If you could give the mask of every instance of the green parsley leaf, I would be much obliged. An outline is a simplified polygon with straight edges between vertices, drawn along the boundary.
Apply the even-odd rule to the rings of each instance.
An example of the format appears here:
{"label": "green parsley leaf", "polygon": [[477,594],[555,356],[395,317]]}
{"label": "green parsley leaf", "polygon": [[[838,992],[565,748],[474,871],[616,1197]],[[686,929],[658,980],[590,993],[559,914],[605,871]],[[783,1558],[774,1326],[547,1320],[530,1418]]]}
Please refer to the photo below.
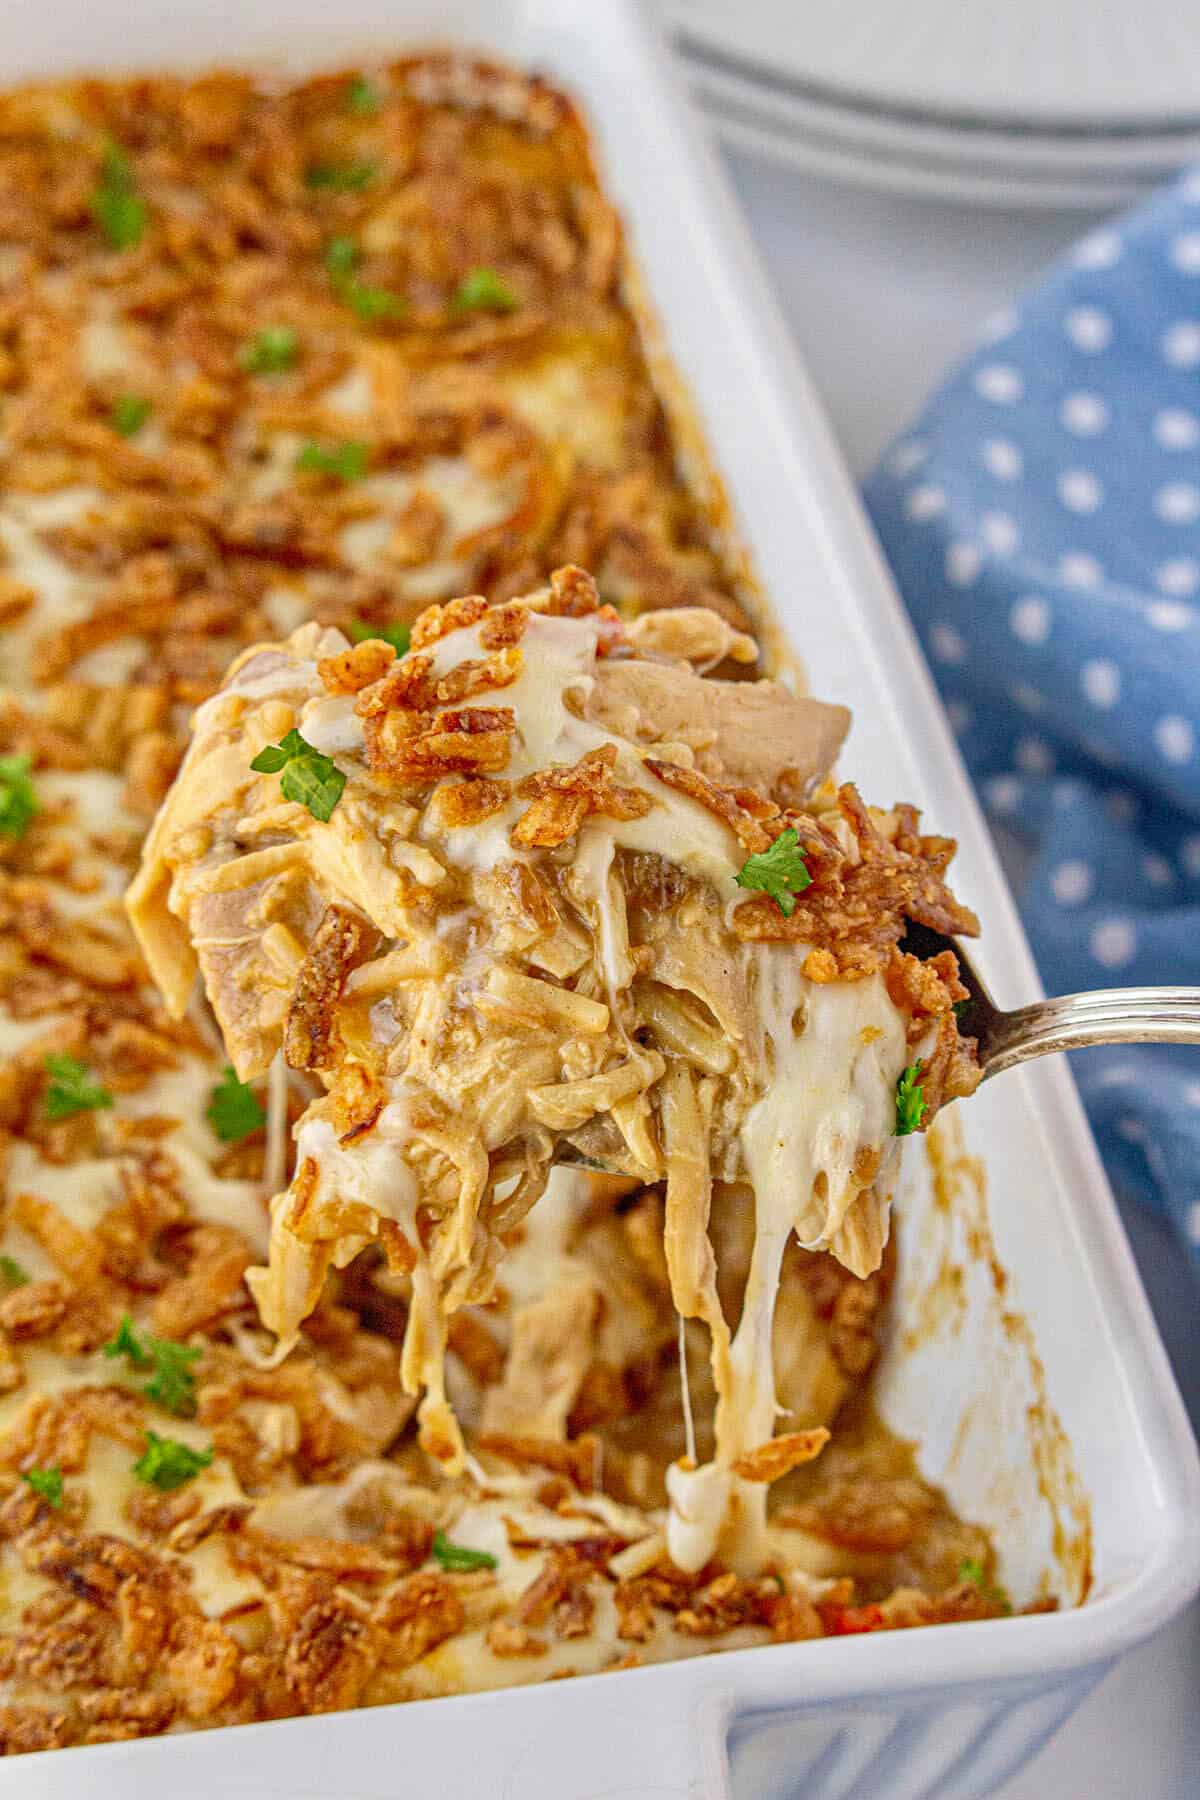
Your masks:
{"label": "green parsley leaf", "polygon": [[958,1581],[970,1583],[978,1588],[986,1600],[1003,1613],[1012,1614],[1012,1604],[1006,1591],[1001,1585],[989,1585],[986,1580],[986,1574],[983,1563],[979,1559],[967,1558],[960,1563],[958,1571]]}
{"label": "green parsley leaf", "polygon": [[518,300],[512,289],[494,270],[486,267],[477,267],[469,272],[460,283],[450,302],[451,311],[460,314],[473,311],[511,312],[517,308]]}
{"label": "green parsley leaf", "polygon": [[896,1091],[896,1113],[895,1136],[910,1135],[920,1127],[928,1109],[918,1080],[921,1064],[917,1061],[905,1068],[897,1082]]}
{"label": "green parsley leaf", "polygon": [[40,809],[34,785],[31,779],[31,758],[24,752],[0,757],[0,835],[16,840],[23,837],[33,819]]}
{"label": "green parsley leaf", "polygon": [[329,241],[324,252],[324,264],[330,275],[336,296],[366,324],[401,317],[408,310],[405,299],[387,289],[362,283],[353,274],[360,261],[360,250],[354,239],[346,236],[336,236]]}
{"label": "green parsley leaf", "polygon": [[133,248],[141,241],[148,217],[146,205],[136,192],[133,168],[128,158],[118,145],[111,144],[106,148],[102,169],[101,183],[93,193],[90,204],[93,218],[104,232],[112,248],[119,250]]}
{"label": "green parsley leaf", "polygon": [[133,437],[145,423],[152,410],[152,403],[147,398],[128,393],[115,400],[110,413],[110,426],[123,437]]}
{"label": "green parsley leaf", "polygon": [[195,1477],[213,1462],[213,1450],[197,1451],[178,1441],[162,1437],[152,1431],[146,1431],[146,1450],[133,1466],[132,1472],[140,1480],[165,1492],[173,1491]]}
{"label": "green parsley leaf", "polygon": [[177,1416],[191,1417],[195,1410],[195,1381],[189,1366],[201,1356],[201,1349],[148,1335],[139,1339],[129,1315],[123,1315],[115,1338],[102,1347],[104,1355],[110,1359],[124,1356],[138,1371],[153,1370],[152,1377],[142,1390],[145,1396]]}
{"label": "green parsley leaf", "polygon": [[309,747],[294,727],[275,745],[266,745],[252,761],[251,768],[260,773],[272,774],[281,772],[293,757],[302,754]]}
{"label": "green parsley leaf", "polygon": [[110,140],[106,144],[102,165],[103,184],[119,191],[133,191],[135,184],[135,180],[132,162],[126,153],[117,142]]}
{"label": "green parsley leaf", "polygon": [[318,822],[327,822],[341,797],[346,781],[345,775],[330,758],[317,751],[293,727],[277,745],[265,747],[252,761],[251,768],[258,773],[281,773],[281,791],[284,798],[305,805]]}
{"label": "green parsley leaf", "polygon": [[23,1472],[21,1477],[33,1491],[53,1509],[58,1510],[62,1507],[64,1483],[61,1469],[56,1466],[43,1469],[35,1467]]}
{"label": "green parsley leaf", "polygon": [[351,620],[347,626],[347,633],[355,643],[374,639],[383,641],[392,645],[399,657],[405,655],[410,647],[411,629],[409,625],[402,623],[376,625],[359,620]]}
{"label": "green parsley leaf", "polygon": [[44,1067],[50,1078],[45,1097],[46,1115],[52,1119],[62,1119],[82,1111],[107,1109],[113,1106],[113,1097],[107,1089],[90,1079],[86,1065],[71,1056],[51,1054],[45,1058]]}
{"label": "green parsley leaf", "polygon": [[321,189],[342,192],[360,192],[375,179],[378,172],[376,163],[363,159],[357,159],[347,164],[319,163],[311,166],[305,175],[306,185],[311,189]]}
{"label": "green parsley leaf", "polygon": [[360,74],[351,80],[347,87],[345,100],[346,110],[351,114],[362,117],[371,116],[378,112],[380,103],[379,92],[366,77]]}
{"label": "green parsley leaf", "polygon": [[213,1088],[206,1116],[215,1133],[224,1143],[238,1143],[265,1124],[266,1115],[260,1101],[249,1085],[240,1081],[232,1067],[225,1066],[220,1083]]}
{"label": "green parsley leaf", "polygon": [[323,260],[326,268],[332,275],[349,275],[358,264],[360,254],[357,244],[351,237],[339,236],[330,240],[326,247]]}
{"label": "green parsley leaf", "polygon": [[0,1276],[8,1288],[15,1288],[28,1284],[30,1277],[27,1272],[17,1260],[6,1254],[0,1256]]}
{"label": "green parsley leaf", "polygon": [[145,1396],[177,1417],[190,1417],[196,1412],[195,1378],[188,1366],[200,1358],[200,1348],[155,1338],[147,1338],[155,1363],[155,1373],[143,1390]]}
{"label": "green parsley leaf", "polygon": [[242,347],[238,360],[242,369],[251,374],[271,374],[284,372],[294,366],[299,350],[299,340],[296,332],[288,326],[271,326],[261,330],[254,339]]}
{"label": "green parsley leaf", "polygon": [[494,1569],[497,1565],[497,1558],[489,1553],[452,1543],[440,1529],[435,1532],[430,1552],[443,1570],[450,1572],[465,1572],[480,1569]]}
{"label": "green parsley leaf", "polygon": [[766,851],[751,855],[735,876],[736,883],[743,888],[763,891],[771,897],[785,917],[790,917],[794,909],[794,895],[804,891],[812,882],[804,860],[804,853],[798,849],[798,834],[792,827],[781,831]]}
{"label": "green parsley leaf", "polygon": [[314,442],[305,443],[297,456],[295,466],[298,472],[318,474],[349,482],[361,479],[366,473],[369,465],[370,451],[368,444],[357,441],[347,441],[335,446],[327,446]]}
{"label": "green parsley leaf", "polygon": [[138,1338],[130,1314],[123,1314],[116,1335],[101,1348],[106,1358],[113,1359],[123,1356],[129,1360],[136,1369],[146,1369],[153,1365],[153,1357],[148,1348],[144,1348]]}
{"label": "green parsley leaf", "polygon": [[407,302],[400,296],[384,288],[367,285],[352,279],[348,281],[336,283],[338,296],[365,324],[402,317],[407,309]]}

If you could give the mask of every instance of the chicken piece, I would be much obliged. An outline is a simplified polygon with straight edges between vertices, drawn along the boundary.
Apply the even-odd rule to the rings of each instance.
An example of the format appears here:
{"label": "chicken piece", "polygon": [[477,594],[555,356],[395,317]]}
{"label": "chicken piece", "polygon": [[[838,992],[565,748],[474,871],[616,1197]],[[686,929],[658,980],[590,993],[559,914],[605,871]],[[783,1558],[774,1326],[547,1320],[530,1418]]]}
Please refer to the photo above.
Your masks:
{"label": "chicken piece", "polygon": [[[641,745],[682,744],[692,750],[696,769],[727,787],[756,789],[782,806],[801,806],[834,764],[850,724],[847,709],[793,694],[774,681],[726,682],[708,679],[677,665],[633,659],[608,659],[599,666],[587,706],[587,717]],[[668,621],[673,615],[666,613],[647,616]]]}

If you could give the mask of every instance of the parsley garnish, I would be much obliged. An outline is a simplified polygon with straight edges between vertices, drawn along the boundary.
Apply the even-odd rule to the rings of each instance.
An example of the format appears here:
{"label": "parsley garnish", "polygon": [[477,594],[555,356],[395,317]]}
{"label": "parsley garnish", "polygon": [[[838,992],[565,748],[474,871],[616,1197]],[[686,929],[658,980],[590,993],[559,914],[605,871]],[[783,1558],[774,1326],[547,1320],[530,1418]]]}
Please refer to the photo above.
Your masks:
{"label": "parsley garnish", "polygon": [[751,855],[735,876],[736,883],[746,889],[761,890],[769,895],[785,917],[790,917],[794,909],[794,896],[808,888],[812,879],[805,864],[804,853],[798,849],[798,835],[795,829],[787,828],[780,832],[766,851]]}
{"label": "parsley garnish", "polygon": [[268,374],[284,372],[294,365],[299,351],[299,340],[296,332],[288,326],[271,326],[261,330],[254,339],[242,347],[238,359],[242,369],[251,374]]}
{"label": "parsley garnish", "polygon": [[153,1370],[152,1379],[141,1389],[145,1396],[177,1416],[189,1417],[195,1412],[195,1379],[188,1366],[201,1356],[200,1349],[147,1334],[139,1340],[130,1315],[122,1316],[115,1338],[103,1346],[103,1354],[110,1359],[124,1356],[135,1370]]}
{"label": "parsley garnish", "polygon": [[968,1558],[959,1563],[958,1582],[968,1582],[977,1587],[986,1599],[1004,1613],[1011,1614],[1012,1610],[1011,1602],[1004,1588],[998,1585],[989,1586],[986,1581],[986,1572],[980,1559]]}
{"label": "parsley garnish", "polygon": [[324,265],[331,275],[349,275],[357,265],[360,253],[357,245],[351,237],[339,236],[330,240],[324,253]]}
{"label": "parsley garnish", "polygon": [[59,1467],[53,1466],[45,1469],[34,1467],[21,1473],[21,1477],[33,1491],[53,1509],[58,1510],[62,1507],[64,1485],[62,1472]]}
{"label": "parsley garnish", "polygon": [[256,772],[269,774],[281,773],[281,791],[284,798],[304,805],[318,821],[327,823],[345,788],[346,777],[333,761],[305,741],[294,727],[277,745],[268,745],[254,758],[250,766]]}
{"label": "parsley garnish", "polygon": [[223,1069],[220,1083],[213,1088],[206,1116],[216,1135],[224,1142],[231,1143],[240,1142],[264,1124],[266,1116],[262,1105],[249,1085],[240,1081],[231,1065]]}
{"label": "parsley garnish", "polygon": [[361,321],[370,323],[389,318],[399,318],[407,309],[407,303],[403,298],[386,289],[367,285],[351,279],[337,283],[337,292],[342,301],[354,311]]}
{"label": "parsley garnish", "polygon": [[135,247],[142,239],[148,214],[145,204],[136,192],[132,164],[118,145],[110,144],[105,151],[100,185],[90,198],[92,215],[114,249],[123,250]]}
{"label": "parsley garnish", "polygon": [[456,313],[475,311],[509,312],[515,310],[518,304],[517,297],[505,281],[492,268],[478,267],[469,272],[460,283],[450,302],[451,310]]}
{"label": "parsley garnish", "polygon": [[30,1278],[27,1272],[17,1260],[8,1255],[0,1255],[0,1277],[9,1288],[15,1288],[28,1284]]}
{"label": "parsley garnish", "polygon": [[152,403],[147,398],[127,393],[115,400],[110,413],[111,428],[124,437],[130,437],[136,434],[146,422],[152,410]]}
{"label": "parsley garnish", "polygon": [[375,639],[389,643],[396,650],[397,656],[404,656],[410,647],[411,629],[409,625],[402,623],[376,625],[359,620],[351,620],[347,627],[347,633],[355,643]]}
{"label": "parsley garnish", "polygon": [[480,1569],[494,1569],[497,1565],[497,1558],[489,1553],[452,1543],[439,1528],[432,1539],[431,1554],[443,1570],[450,1572],[465,1572]]}
{"label": "parsley garnish", "polygon": [[330,240],[326,247],[323,260],[338,298],[355,312],[362,321],[368,323],[402,316],[407,309],[407,302],[400,296],[386,289],[362,283],[353,275],[360,259],[360,251],[354,239],[339,235]]}
{"label": "parsley garnish", "polygon": [[378,171],[375,163],[364,159],[358,159],[347,164],[319,163],[311,166],[305,175],[306,185],[312,189],[323,189],[344,192],[360,192],[374,180]]}
{"label": "parsley garnish", "polygon": [[378,112],[380,103],[378,91],[366,77],[360,74],[351,80],[347,87],[345,100],[346,110],[352,114],[364,117],[373,115]]}
{"label": "parsley garnish", "polygon": [[24,752],[0,757],[0,835],[16,840],[22,838],[39,810],[39,805],[30,773],[32,765],[30,756]]}
{"label": "parsley garnish", "polygon": [[147,1446],[142,1456],[134,1463],[132,1472],[140,1480],[165,1492],[173,1491],[195,1477],[213,1462],[213,1450],[196,1451],[179,1441],[161,1437],[152,1431],[146,1431]]}
{"label": "parsley garnish", "polygon": [[327,446],[314,442],[305,443],[297,456],[295,464],[296,471],[332,477],[344,482],[351,482],[362,478],[367,472],[370,454],[369,445],[358,441],[347,441],[335,446]]}
{"label": "parsley garnish", "polygon": [[70,1055],[52,1054],[45,1057],[44,1066],[50,1078],[45,1097],[46,1115],[52,1119],[62,1119],[82,1111],[106,1109],[113,1106],[113,1095],[100,1084],[91,1080],[86,1065]]}
{"label": "parsley garnish", "polygon": [[896,1084],[896,1113],[895,1136],[909,1135],[919,1128],[928,1109],[918,1080],[921,1064],[917,1061],[904,1069]]}
{"label": "parsley garnish", "polygon": [[110,1359],[124,1355],[137,1368],[149,1368],[154,1360],[148,1350],[144,1349],[137,1337],[131,1316],[125,1313],[121,1318],[116,1336],[102,1347],[104,1355]]}

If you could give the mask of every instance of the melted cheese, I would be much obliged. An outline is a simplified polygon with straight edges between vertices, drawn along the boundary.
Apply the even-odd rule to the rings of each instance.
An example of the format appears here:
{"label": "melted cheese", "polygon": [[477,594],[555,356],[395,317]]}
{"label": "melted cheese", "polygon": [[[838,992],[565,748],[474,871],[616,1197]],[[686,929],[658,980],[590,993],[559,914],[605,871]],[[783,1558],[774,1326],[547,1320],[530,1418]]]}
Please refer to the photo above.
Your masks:
{"label": "melted cheese", "polygon": [[[496,694],[496,703],[511,708],[516,720],[516,740],[505,775],[516,782],[549,766],[574,764],[589,752],[611,744],[617,748],[616,778],[625,785],[646,790],[654,804],[643,818],[621,821],[592,817],[587,828],[588,855],[601,861],[619,847],[656,853],[723,893],[732,893],[732,876],[745,858],[732,831],[703,805],[655,780],[643,767],[640,755],[629,741],[581,717],[567,702],[583,703],[591,686],[600,630],[593,618],[574,619],[532,614],[522,641],[523,661],[518,680]],[[517,798],[479,827],[463,828],[443,836],[448,859],[457,866],[483,872],[517,856],[509,832],[527,803]],[[477,626],[450,633],[434,647],[434,671],[442,676],[461,663],[484,656]]]}
{"label": "melted cheese", "polygon": [[672,1557],[684,1569],[697,1570],[715,1554],[721,1538],[737,1568],[760,1568],[765,1554],[766,1486],[743,1481],[732,1472],[733,1461],[773,1436],[777,1417],[771,1336],[783,1254],[793,1229],[806,1249],[828,1249],[863,1184],[854,1175],[859,1156],[888,1145],[895,1127],[895,1084],[909,1056],[904,1023],[877,974],[857,982],[811,983],[800,972],[804,953],[784,954],[766,944],[749,950],[772,1079],[740,1128],[744,1157],[755,1199],[755,1237],[742,1314],[729,1356],[730,1401],[717,1411],[718,1460],[700,1468],[673,1465],[667,1476],[671,1507],[667,1538]]}

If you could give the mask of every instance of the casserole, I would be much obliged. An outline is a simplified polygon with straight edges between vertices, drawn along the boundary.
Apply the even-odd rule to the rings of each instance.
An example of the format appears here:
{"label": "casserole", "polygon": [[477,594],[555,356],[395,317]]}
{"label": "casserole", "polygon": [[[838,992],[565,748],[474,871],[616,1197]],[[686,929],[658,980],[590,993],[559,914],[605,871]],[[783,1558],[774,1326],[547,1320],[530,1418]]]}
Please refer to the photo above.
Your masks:
{"label": "casserole", "polygon": [[[798,1725],[797,1744],[812,1744],[832,1794],[886,1769],[920,1793],[968,1756],[967,1792],[984,1792],[1058,1720],[1117,1650],[1160,1623],[1196,1581],[1195,1457],[1066,1082],[1062,1076],[986,1095],[971,1123],[972,1143],[1003,1145],[1012,1163],[993,1167],[997,1249],[1015,1274],[1004,1305],[985,1261],[972,1260],[962,1316],[921,1303],[937,1267],[957,1254],[947,1232],[967,1227],[974,1167],[951,1135],[942,1140],[936,1182],[918,1183],[906,1200],[906,1239],[922,1248],[908,1263],[899,1315],[927,1327],[894,1345],[881,1396],[890,1421],[924,1442],[926,1466],[964,1510],[993,1527],[1009,1584],[1024,1598],[1050,1554],[1072,1595],[1084,1589],[1086,1544],[1058,1520],[1066,1455],[1048,1409],[1057,1406],[1095,1506],[1098,1600],[1076,1615],[1019,1621],[970,1640],[925,1633],[916,1670],[905,1639],[745,1653],[706,1666],[643,1672],[606,1691],[591,1680],[557,1688],[218,1735],[88,1752],[95,1775],[117,1791],[375,1793],[394,1791],[396,1756],[442,1793],[719,1792],[725,1726],[745,1737],[768,1709],[834,1701]],[[942,817],[964,818],[964,880],[990,917],[992,961],[1028,974],[1028,963],[931,699],[821,427],[751,271],[740,279],[722,241],[722,191],[695,183],[689,139],[638,23],[627,14],[531,6],[498,22],[456,9],[458,34],[515,61],[542,63],[582,94],[679,362],[729,474],[733,503],[817,687],[857,705],[856,759],[871,780],[915,793]],[[128,23],[138,65],[255,60],[270,45],[265,15],[199,45],[196,20],[155,17],[148,7]],[[289,56],[325,61],[429,34],[429,18],[364,8],[355,25],[327,33],[315,12],[289,18]],[[76,19],[65,54],[28,43],[8,58],[9,75],[114,65],[93,21]],[[60,1758],[4,1771],[13,1791],[55,1793],[78,1783],[79,1764]],[[710,480],[696,432],[681,434],[694,481]],[[1012,1315],[1027,1312],[1047,1369],[1043,1391],[1037,1360]],[[979,1415],[986,1390],[999,1396],[1002,1431]],[[965,1693],[961,1666],[974,1643],[973,1690]],[[1025,1169],[1044,1170],[1045,1190],[1031,1197]],[[793,399],[809,423],[798,437],[789,416]],[[955,1390],[946,1386],[947,1349],[954,1343]],[[910,708],[892,692],[897,680],[917,698]],[[878,1729],[890,1715],[900,1736]]]}

